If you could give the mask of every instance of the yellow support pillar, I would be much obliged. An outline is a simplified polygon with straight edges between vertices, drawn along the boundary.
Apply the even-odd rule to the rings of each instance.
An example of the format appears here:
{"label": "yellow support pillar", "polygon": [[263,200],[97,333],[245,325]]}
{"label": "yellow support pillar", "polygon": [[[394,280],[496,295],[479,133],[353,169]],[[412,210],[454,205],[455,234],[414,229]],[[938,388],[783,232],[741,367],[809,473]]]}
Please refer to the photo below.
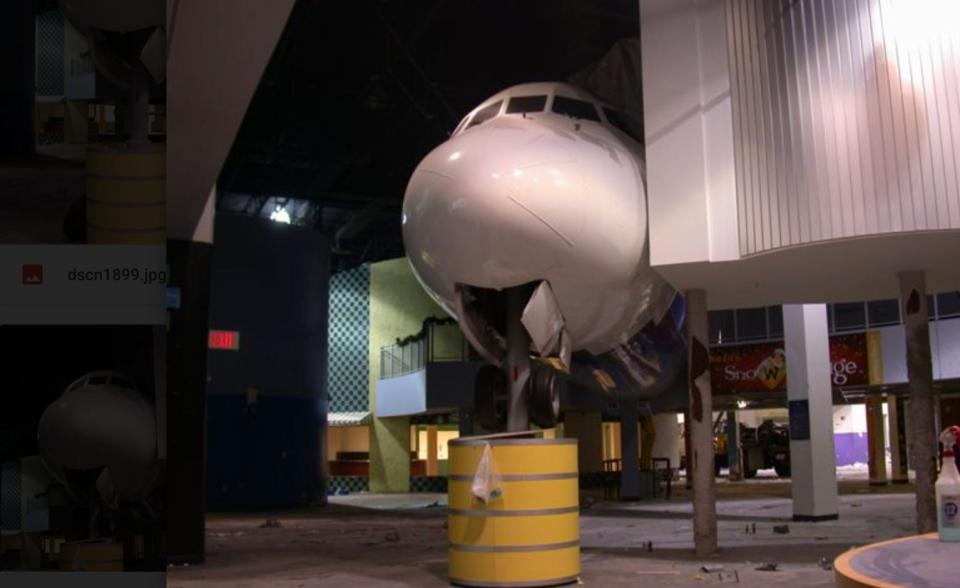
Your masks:
{"label": "yellow support pillar", "polygon": [[426,476],[437,476],[439,471],[438,464],[438,429],[437,425],[427,425],[427,453]]}
{"label": "yellow support pillar", "polygon": [[887,484],[883,406],[883,398],[878,394],[867,395],[865,402],[866,410],[868,449],[868,461],[870,485],[880,486]]}

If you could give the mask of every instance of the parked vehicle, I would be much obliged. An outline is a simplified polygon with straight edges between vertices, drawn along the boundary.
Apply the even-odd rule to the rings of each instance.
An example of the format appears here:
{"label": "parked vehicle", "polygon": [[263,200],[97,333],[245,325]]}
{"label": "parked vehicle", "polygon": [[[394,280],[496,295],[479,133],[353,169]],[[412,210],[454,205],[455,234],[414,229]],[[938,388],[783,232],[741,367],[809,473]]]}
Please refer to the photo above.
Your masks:
{"label": "parked vehicle", "polygon": [[756,428],[741,426],[741,447],[743,463],[743,471],[745,478],[755,478],[758,469],[774,469],[779,477],[784,478],[790,477],[791,471],[789,444],[790,437],[788,425],[771,420],[766,420]]}

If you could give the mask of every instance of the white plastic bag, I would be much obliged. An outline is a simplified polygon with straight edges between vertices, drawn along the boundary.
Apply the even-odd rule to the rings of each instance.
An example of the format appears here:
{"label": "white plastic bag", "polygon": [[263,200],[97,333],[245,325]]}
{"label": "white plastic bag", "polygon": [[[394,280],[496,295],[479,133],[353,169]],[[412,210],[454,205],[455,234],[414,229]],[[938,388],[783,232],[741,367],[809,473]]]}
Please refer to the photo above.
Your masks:
{"label": "white plastic bag", "polygon": [[502,479],[499,474],[496,467],[491,447],[489,443],[484,443],[484,449],[473,479],[471,491],[475,499],[484,504],[487,504],[494,500],[498,499],[502,494]]}

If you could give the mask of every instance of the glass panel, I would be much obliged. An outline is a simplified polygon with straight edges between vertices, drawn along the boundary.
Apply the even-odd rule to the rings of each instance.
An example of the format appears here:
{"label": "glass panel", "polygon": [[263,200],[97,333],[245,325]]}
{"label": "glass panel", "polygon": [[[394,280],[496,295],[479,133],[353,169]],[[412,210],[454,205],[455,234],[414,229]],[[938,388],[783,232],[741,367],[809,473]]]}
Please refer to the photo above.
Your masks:
{"label": "glass panel", "polygon": [[866,327],[865,304],[860,301],[855,303],[839,303],[834,305],[834,326],[837,331],[846,331],[858,329],[863,329]]}
{"label": "glass panel", "polygon": [[949,292],[945,293],[937,294],[937,309],[939,318],[944,318],[960,316],[960,292]]}
{"label": "glass panel", "polygon": [[771,338],[783,336],[783,321],[782,306],[771,306],[767,308],[768,318],[768,334]]}
{"label": "glass panel", "polygon": [[502,101],[498,101],[483,108],[477,112],[467,126],[467,128],[471,128],[487,121],[495,117],[499,112]]}
{"label": "glass panel", "polygon": [[736,313],[737,335],[737,341],[749,340],[762,339],[767,337],[766,312],[766,307],[758,307],[760,308],[737,309]]}
{"label": "glass panel", "polygon": [[895,299],[872,301],[867,302],[867,309],[868,323],[870,327],[899,324],[900,320],[899,305],[899,301]]}
{"label": "glass panel", "polygon": [[714,344],[728,343],[734,341],[734,313],[731,309],[721,311],[712,311],[708,313],[709,343]]}
{"label": "glass panel", "polygon": [[557,95],[555,95],[552,108],[553,112],[566,115],[578,119],[585,119],[600,122],[599,116],[593,104],[589,102]]}
{"label": "glass panel", "polygon": [[536,112],[540,112],[544,110],[546,103],[547,95],[538,95],[536,96],[517,96],[510,98],[506,109],[506,113],[511,114],[515,113]]}
{"label": "glass panel", "polygon": [[927,304],[927,308],[928,320],[935,320],[936,316],[936,306],[935,297],[929,294],[926,296]]}

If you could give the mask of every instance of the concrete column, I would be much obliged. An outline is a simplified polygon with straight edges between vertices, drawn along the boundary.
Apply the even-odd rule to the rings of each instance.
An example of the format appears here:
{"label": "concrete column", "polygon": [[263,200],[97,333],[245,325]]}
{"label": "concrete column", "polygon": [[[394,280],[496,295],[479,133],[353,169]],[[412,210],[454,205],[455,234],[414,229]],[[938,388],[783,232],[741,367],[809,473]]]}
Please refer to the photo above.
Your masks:
{"label": "concrete column", "polygon": [[643,471],[652,469],[652,451],[655,444],[656,436],[656,430],[652,415],[646,415],[641,418],[640,427],[640,467]]}
{"label": "concrete column", "polygon": [[168,221],[180,217],[181,226],[191,226],[189,234],[168,230],[167,262],[170,268],[169,286],[181,290],[181,308],[168,310],[167,351],[167,413],[175,427],[176,433],[167,437],[167,500],[177,505],[177,516],[168,518],[166,525],[166,551],[168,560],[177,563],[198,563],[204,561],[207,486],[206,441],[207,414],[206,409],[208,375],[207,352],[210,310],[210,279],[213,248],[213,210],[216,189],[208,189],[205,197],[193,196],[204,202],[202,215],[187,222],[181,217],[187,212],[180,208],[168,208]]}
{"label": "concrete column", "polygon": [[936,505],[934,487],[937,475],[938,450],[935,417],[932,366],[924,273],[915,271],[899,273],[901,305],[905,328],[908,380],[910,404],[911,463],[916,472],[915,490],[916,494],[916,518],[918,533],[934,532],[937,528]]}
{"label": "concrete column", "polygon": [[692,448],[690,430],[690,411],[688,407],[684,412],[683,443],[684,441],[684,455],[686,463],[685,472],[685,487],[688,491],[692,489],[692,473],[691,464]]}
{"label": "concrete column", "polygon": [[891,481],[895,484],[908,483],[908,466],[905,424],[905,415],[903,398],[889,393],[887,397],[888,427],[890,439],[889,443],[891,455]]}
{"label": "concrete column", "polygon": [[64,100],[64,124],[65,142],[71,144],[87,144],[89,141],[88,131],[89,127],[88,104],[87,100]]}
{"label": "concrete column", "polygon": [[681,439],[680,430],[676,414],[670,413],[665,414],[658,414],[653,417],[653,423],[656,433],[652,449],[652,457],[659,458],[668,458],[670,461],[670,467],[675,469],[679,468],[680,458],[680,447]]}
{"label": "concrete column", "polygon": [[717,532],[712,409],[712,398],[707,341],[708,325],[705,290],[691,290],[686,292],[689,384],[689,418],[685,423],[690,435],[690,446],[687,456],[688,478],[692,478],[693,494],[693,519],[695,552],[698,557],[710,556],[717,551]]}
{"label": "concrete column", "polygon": [[600,411],[564,411],[564,432],[567,437],[578,439],[578,471],[583,472],[603,472],[603,442],[602,417]]}
{"label": "concrete column", "polygon": [[726,432],[727,436],[727,454],[730,480],[742,480],[742,475],[740,457],[740,447],[739,438],[740,434],[739,427],[738,416],[736,411],[728,411]]}
{"label": "concrete column", "polygon": [[887,481],[884,426],[883,409],[883,400],[880,394],[869,394],[865,400],[866,417],[867,423],[868,455],[869,479],[871,485],[886,485]]}
{"label": "concrete column", "polygon": [[640,496],[640,478],[638,449],[639,445],[639,435],[638,426],[639,414],[636,400],[628,399],[621,402],[621,433],[620,438],[621,460],[621,485],[620,496],[621,500],[637,500]]}
{"label": "concrete column", "polygon": [[437,476],[439,471],[438,464],[438,425],[427,425],[427,453],[426,476]]}
{"label": "concrete column", "polygon": [[790,445],[794,520],[812,521],[837,519],[838,505],[833,428],[831,372],[826,304],[813,305],[783,305],[783,312],[791,441]]}
{"label": "concrete column", "polygon": [[527,397],[524,388],[530,376],[530,337],[521,321],[521,317],[527,301],[522,288],[509,288],[506,293],[506,329],[507,349],[504,364],[509,390],[507,413],[507,431],[524,431],[529,429],[529,423]]}
{"label": "concrete column", "polygon": [[0,123],[0,155],[7,157],[25,157],[34,154],[36,140],[34,125],[36,121],[35,106],[35,57],[36,9],[35,2],[16,1],[4,3],[4,16],[0,21],[0,52],[4,57],[4,72],[0,79],[0,110],[3,114]]}
{"label": "concrete column", "polygon": [[458,409],[458,421],[459,437],[466,437],[474,435],[473,426],[473,417],[471,409],[461,408]]}

